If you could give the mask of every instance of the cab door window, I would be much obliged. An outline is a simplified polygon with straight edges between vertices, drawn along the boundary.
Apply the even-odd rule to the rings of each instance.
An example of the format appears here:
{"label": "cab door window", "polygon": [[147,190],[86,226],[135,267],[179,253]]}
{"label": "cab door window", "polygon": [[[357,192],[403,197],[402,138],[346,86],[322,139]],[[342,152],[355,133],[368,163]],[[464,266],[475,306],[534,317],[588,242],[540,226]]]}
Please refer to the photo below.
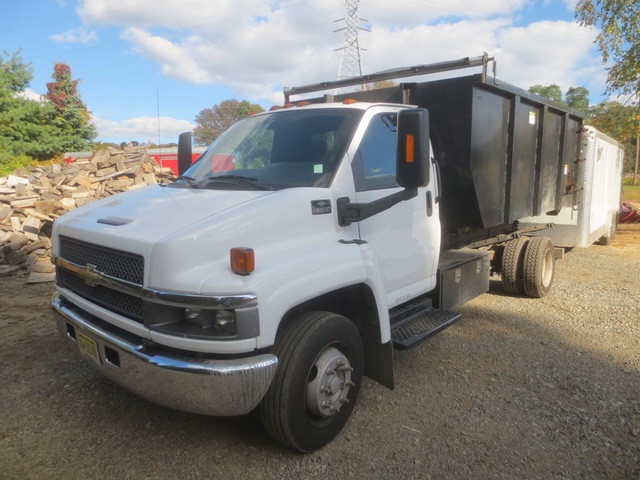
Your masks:
{"label": "cab door window", "polygon": [[396,153],[397,131],[397,113],[381,113],[373,117],[367,129],[359,147],[356,159],[361,169],[361,178],[357,182],[359,191],[383,189],[397,187],[396,176]]}

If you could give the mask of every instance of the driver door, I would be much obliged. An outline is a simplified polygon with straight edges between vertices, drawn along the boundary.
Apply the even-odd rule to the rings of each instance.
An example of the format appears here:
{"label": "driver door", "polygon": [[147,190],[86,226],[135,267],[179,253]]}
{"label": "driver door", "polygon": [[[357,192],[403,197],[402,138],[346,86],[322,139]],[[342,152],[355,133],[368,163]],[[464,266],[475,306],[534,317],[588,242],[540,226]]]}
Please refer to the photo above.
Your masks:
{"label": "driver door", "polygon": [[[372,249],[377,259],[386,292],[388,309],[435,288],[436,284],[437,259],[440,247],[440,225],[434,189],[434,174],[428,187],[419,188],[417,197],[401,202],[389,209],[359,223],[360,238]],[[401,190],[396,181],[397,111],[382,111],[373,108],[369,113],[370,119],[352,163],[356,188],[356,202],[367,203]]]}

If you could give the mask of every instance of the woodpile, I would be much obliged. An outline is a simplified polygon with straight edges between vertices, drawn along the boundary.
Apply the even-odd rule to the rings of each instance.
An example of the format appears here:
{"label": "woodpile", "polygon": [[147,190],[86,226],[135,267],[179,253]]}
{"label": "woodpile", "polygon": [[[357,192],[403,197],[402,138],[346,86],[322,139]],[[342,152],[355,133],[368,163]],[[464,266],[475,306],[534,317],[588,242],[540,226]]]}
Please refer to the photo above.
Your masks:
{"label": "woodpile", "polygon": [[52,224],[55,219],[67,212],[109,195],[163,182],[169,182],[175,178],[170,168],[163,168],[147,155],[147,146],[120,149],[110,148],[97,151],[89,158],[66,163],[17,169],[13,174],[0,178],[0,277],[25,269],[29,272],[27,283],[52,282],[55,276],[54,268],[50,261]]}

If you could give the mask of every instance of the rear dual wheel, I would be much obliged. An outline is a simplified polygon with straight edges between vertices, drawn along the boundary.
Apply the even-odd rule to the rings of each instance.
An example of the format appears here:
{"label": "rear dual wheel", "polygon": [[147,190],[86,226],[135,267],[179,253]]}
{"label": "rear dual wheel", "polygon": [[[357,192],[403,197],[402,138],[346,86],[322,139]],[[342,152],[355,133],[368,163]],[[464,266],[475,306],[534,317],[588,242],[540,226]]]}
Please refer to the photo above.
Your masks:
{"label": "rear dual wheel", "polygon": [[524,294],[523,269],[524,256],[529,239],[528,237],[522,237],[510,241],[505,244],[502,259],[502,282],[504,290],[508,293],[514,295],[520,295]]}
{"label": "rear dual wheel", "polygon": [[515,295],[525,294],[529,296],[538,298],[546,296],[551,289],[555,272],[555,261],[554,248],[550,239],[546,237],[522,237],[505,243],[502,260],[502,277],[503,287],[507,293]]}
{"label": "rear dual wheel", "polygon": [[555,269],[555,261],[554,248],[550,239],[546,237],[533,237],[530,241],[526,249],[523,261],[523,278],[524,290],[527,295],[531,297],[541,298],[547,295],[551,289],[554,277]]}

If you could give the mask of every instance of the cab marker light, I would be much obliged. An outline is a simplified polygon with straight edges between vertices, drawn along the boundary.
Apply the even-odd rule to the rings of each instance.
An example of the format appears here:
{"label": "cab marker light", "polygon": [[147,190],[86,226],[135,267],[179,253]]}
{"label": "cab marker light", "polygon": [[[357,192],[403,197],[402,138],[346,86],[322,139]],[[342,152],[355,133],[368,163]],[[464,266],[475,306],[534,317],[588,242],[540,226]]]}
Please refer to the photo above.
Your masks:
{"label": "cab marker light", "polygon": [[253,249],[244,247],[235,247],[230,249],[230,266],[232,271],[236,274],[246,276],[255,270],[255,255]]}

